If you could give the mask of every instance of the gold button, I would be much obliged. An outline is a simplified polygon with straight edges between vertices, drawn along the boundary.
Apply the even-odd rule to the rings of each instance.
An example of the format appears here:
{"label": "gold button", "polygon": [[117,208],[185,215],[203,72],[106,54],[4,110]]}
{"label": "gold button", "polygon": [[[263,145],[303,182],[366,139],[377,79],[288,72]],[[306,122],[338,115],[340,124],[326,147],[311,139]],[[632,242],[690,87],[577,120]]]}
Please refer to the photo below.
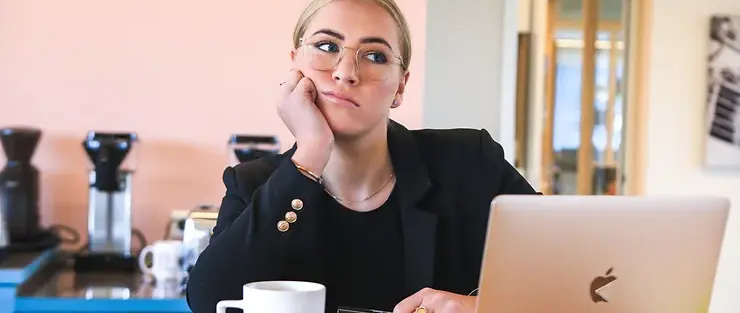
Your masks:
{"label": "gold button", "polygon": [[291,203],[291,207],[295,210],[301,210],[303,207],[303,201],[299,199],[293,199]]}
{"label": "gold button", "polygon": [[280,232],[285,232],[290,228],[289,223],[283,220],[279,222],[278,221],[277,227]]}
{"label": "gold button", "polygon": [[297,214],[294,212],[290,211],[285,214],[285,220],[289,223],[294,223],[297,219]]}

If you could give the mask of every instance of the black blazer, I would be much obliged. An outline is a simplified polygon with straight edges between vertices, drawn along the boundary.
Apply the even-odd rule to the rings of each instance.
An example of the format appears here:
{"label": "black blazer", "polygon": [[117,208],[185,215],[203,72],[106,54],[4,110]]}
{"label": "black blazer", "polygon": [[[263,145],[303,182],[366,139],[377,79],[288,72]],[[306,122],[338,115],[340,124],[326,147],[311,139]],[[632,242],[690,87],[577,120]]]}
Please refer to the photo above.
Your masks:
{"label": "black blazer", "polygon": [[[395,169],[400,200],[404,245],[405,277],[400,278],[409,296],[425,286],[466,295],[477,288],[484,248],[490,204],[494,197],[501,194],[536,194],[535,190],[504,158],[504,151],[485,130],[456,129],[452,130],[410,130],[391,120],[389,127],[388,140],[392,163]],[[214,312],[217,301],[227,299],[241,299],[242,284],[264,280],[283,280],[322,281],[325,258],[319,248],[321,220],[315,210],[321,210],[322,186],[300,173],[290,159],[296,146],[283,154],[250,161],[226,169],[222,177],[227,189],[221,205],[219,217],[209,245],[202,253],[190,274],[187,290],[187,302],[194,313]],[[294,199],[302,200],[303,208],[297,212],[299,219],[285,232],[278,231],[277,224],[290,211],[294,211],[291,204]]]}

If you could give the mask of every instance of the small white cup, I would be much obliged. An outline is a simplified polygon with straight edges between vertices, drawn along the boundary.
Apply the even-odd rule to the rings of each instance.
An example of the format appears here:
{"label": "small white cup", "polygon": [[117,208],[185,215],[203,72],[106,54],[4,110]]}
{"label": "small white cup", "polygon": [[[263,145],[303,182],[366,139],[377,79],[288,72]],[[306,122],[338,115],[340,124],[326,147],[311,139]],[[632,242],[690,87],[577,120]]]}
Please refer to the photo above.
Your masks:
{"label": "small white cup", "polygon": [[243,299],[239,300],[224,300],[217,303],[216,313],[225,313],[227,308],[237,308],[242,310],[246,313],[261,313],[265,312],[276,313],[324,313],[325,308],[326,290],[325,286],[317,283],[296,281],[265,281],[263,282],[256,282],[247,284],[243,286]]}
{"label": "small white cup", "polygon": [[[142,249],[138,261],[140,269],[142,273],[150,275],[158,282],[171,281],[181,280],[185,274],[180,264],[182,258],[184,253],[184,246],[182,242],[177,240],[160,240]],[[152,254],[152,267],[147,267],[145,260],[147,254]]]}

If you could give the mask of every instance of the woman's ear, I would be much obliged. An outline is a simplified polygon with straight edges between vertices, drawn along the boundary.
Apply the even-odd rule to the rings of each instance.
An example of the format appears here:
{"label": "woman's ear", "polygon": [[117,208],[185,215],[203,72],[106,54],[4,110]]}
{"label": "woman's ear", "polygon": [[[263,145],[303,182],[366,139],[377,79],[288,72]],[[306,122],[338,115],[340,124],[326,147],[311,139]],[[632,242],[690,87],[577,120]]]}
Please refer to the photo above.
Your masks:
{"label": "woman's ear", "polygon": [[296,52],[296,51],[297,50],[293,49],[290,54],[291,61],[295,62]]}
{"label": "woman's ear", "polygon": [[403,100],[403,96],[410,74],[411,73],[407,71],[399,83],[398,90],[394,98],[391,108],[396,108],[400,106],[402,104]]}

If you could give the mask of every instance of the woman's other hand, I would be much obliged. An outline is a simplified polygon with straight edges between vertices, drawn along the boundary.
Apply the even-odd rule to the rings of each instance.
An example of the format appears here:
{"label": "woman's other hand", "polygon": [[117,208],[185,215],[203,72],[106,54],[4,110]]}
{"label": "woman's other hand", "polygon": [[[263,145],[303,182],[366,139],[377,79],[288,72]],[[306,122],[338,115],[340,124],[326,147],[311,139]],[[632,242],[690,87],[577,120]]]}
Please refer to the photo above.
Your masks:
{"label": "woman's other hand", "polygon": [[410,296],[402,301],[394,308],[393,313],[414,313],[417,308],[422,307],[429,313],[475,313],[476,303],[476,297],[457,294],[428,288],[425,288],[420,291]]}
{"label": "woman's other hand", "polygon": [[277,109],[279,115],[285,124],[294,136],[298,147],[293,157],[294,161],[317,175],[321,175],[330,155],[334,140],[333,134],[325,118],[316,104],[317,91],[312,81],[298,70],[293,68],[286,80],[281,84],[282,94]]}

